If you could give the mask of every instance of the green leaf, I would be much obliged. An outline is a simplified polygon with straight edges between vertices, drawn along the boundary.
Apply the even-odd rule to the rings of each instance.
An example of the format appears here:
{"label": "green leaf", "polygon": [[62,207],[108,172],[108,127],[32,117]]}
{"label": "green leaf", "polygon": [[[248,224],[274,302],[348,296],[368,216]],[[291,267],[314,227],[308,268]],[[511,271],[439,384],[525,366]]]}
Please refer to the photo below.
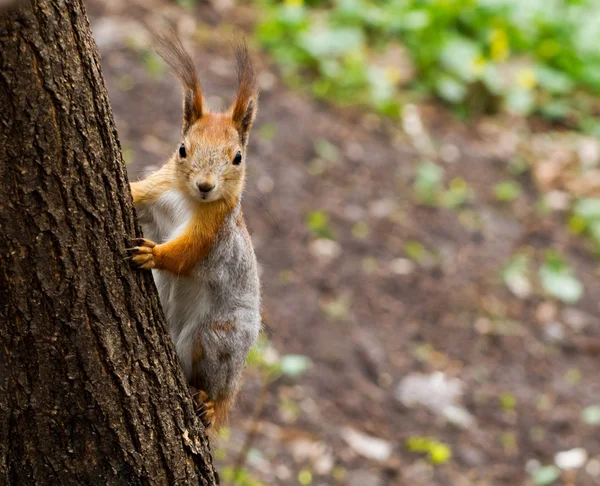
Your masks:
{"label": "green leaf", "polygon": [[415,10],[411,12],[407,12],[400,20],[404,29],[411,30],[421,30],[425,28],[430,24],[431,20],[431,16],[429,12],[423,9],[424,10]]}
{"label": "green leaf", "polygon": [[480,48],[476,43],[469,39],[457,36],[448,40],[444,45],[440,53],[440,62],[446,69],[464,81],[471,82],[476,79],[476,72],[474,68],[475,61],[480,57]]}
{"label": "green leaf", "polygon": [[555,482],[560,476],[560,471],[557,467],[552,465],[544,466],[538,468],[532,475],[533,483],[539,486],[544,486],[549,485]]}
{"label": "green leaf", "polygon": [[495,185],[493,189],[495,197],[498,201],[505,202],[509,202],[513,201],[518,198],[521,192],[520,186],[516,183],[511,181],[507,181],[505,182],[501,182]]}
{"label": "green leaf", "polygon": [[308,214],[306,221],[308,228],[317,236],[323,238],[333,239],[333,235],[331,230],[329,226],[329,218],[328,214],[323,211],[315,211]]}
{"label": "green leaf", "polygon": [[540,282],[545,292],[554,297],[566,303],[576,303],[582,296],[584,291],[583,286],[573,273],[564,260],[557,254],[553,252],[549,252],[544,263],[539,271]]}
{"label": "green leaf", "polygon": [[464,179],[460,177],[456,177],[450,182],[449,189],[445,191],[441,194],[441,202],[442,206],[451,209],[457,208],[473,200],[474,196],[472,189],[469,187]]}
{"label": "green leaf", "polygon": [[568,76],[562,72],[539,63],[535,68],[536,77],[540,86],[553,94],[568,94],[573,88],[574,83]]}
{"label": "green leaf", "polygon": [[308,31],[301,36],[300,41],[300,45],[316,58],[341,56],[353,50],[360,49],[364,42],[364,36],[361,29],[348,27],[331,29],[325,25],[316,24],[311,26]]}
{"label": "green leaf", "polygon": [[423,162],[418,166],[414,185],[415,190],[420,201],[426,204],[433,205],[437,203],[438,196],[442,187],[443,169],[434,163],[432,162]]}
{"label": "green leaf", "polygon": [[340,152],[337,146],[325,139],[320,139],[315,142],[314,148],[316,153],[320,157],[331,162],[335,162],[339,160],[340,156]]}
{"label": "green leaf", "polygon": [[450,76],[440,75],[436,82],[436,92],[445,101],[456,104],[464,101],[467,95],[467,88],[465,84]]}
{"label": "green leaf", "polygon": [[585,220],[598,219],[600,220],[600,198],[585,198],[578,200],[574,207],[574,213],[578,216],[585,219]]}
{"label": "green leaf", "polygon": [[592,405],[587,407],[582,411],[581,416],[583,422],[589,425],[600,425],[600,405]]}
{"label": "green leaf", "polygon": [[506,108],[513,113],[523,115],[528,115],[533,111],[535,104],[535,100],[532,91],[530,90],[520,88],[516,88],[509,91],[505,100]]}
{"label": "green leaf", "polygon": [[408,240],[404,245],[404,249],[408,257],[412,260],[418,262],[422,262],[426,258],[428,253],[424,246],[420,242],[413,240]]}

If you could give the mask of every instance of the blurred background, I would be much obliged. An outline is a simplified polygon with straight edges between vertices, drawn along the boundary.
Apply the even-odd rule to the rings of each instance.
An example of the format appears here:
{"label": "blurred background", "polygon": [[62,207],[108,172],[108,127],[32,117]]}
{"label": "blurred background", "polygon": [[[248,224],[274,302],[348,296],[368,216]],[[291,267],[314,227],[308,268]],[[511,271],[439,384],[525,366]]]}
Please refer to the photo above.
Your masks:
{"label": "blurred background", "polygon": [[196,60],[206,99],[213,109],[228,106],[236,89],[231,41],[245,34],[256,62],[261,92],[259,115],[250,142],[244,209],[261,267],[267,331],[251,355],[243,391],[229,425],[211,445],[224,484],[346,486],[426,485],[600,485],[600,250],[600,3],[594,0],[303,0],[245,2],[232,0],[90,0],[87,4],[130,176],[134,180],[164,163],[180,143],[181,87],[149,48],[145,25],[166,20],[174,25]]}

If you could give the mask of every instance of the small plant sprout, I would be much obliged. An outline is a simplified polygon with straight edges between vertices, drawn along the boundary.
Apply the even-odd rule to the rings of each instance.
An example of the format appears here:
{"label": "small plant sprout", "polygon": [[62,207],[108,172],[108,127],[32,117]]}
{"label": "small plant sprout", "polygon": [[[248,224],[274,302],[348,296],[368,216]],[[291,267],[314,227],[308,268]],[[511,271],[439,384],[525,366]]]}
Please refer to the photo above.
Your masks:
{"label": "small plant sprout", "polygon": [[573,271],[561,255],[555,251],[547,251],[544,262],[540,268],[539,273],[540,282],[545,292],[555,298],[567,303],[575,303],[582,297],[584,289],[582,283],[578,280]]}
{"label": "small plant sprout", "polygon": [[519,185],[515,182],[511,181],[507,181],[496,184],[493,189],[494,195],[497,201],[505,203],[515,201],[519,197],[521,193],[521,189]]}

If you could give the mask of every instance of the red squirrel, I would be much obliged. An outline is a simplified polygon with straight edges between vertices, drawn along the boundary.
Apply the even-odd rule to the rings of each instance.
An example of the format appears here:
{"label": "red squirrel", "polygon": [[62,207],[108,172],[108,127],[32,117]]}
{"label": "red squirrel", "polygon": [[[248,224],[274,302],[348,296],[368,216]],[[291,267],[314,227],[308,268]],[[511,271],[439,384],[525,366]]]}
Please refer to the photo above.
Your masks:
{"label": "red squirrel", "polygon": [[255,75],[245,43],[236,49],[239,90],[232,106],[225,112],[210,112],[204,101],[198,75],[190,56],[177,35],[158,35],[156,49],[184,86],[182,137],[178,148],[162,168],[143,180],[130,184],[136,210],[146,238],[135,240],[135,247],[130,250],[132,264],[137,268],[152,271],[170,332],[184,371],[196,399],[200,403],[199,414],[205,426],[218,428],[226,421],[227,413],[238,390],[248,353],[256,341],[261,327],[260,306],[260,287],[253,245],[245,224],[241,203],[245,180],[246,154],[250,131],[258,109],[258,89]]}

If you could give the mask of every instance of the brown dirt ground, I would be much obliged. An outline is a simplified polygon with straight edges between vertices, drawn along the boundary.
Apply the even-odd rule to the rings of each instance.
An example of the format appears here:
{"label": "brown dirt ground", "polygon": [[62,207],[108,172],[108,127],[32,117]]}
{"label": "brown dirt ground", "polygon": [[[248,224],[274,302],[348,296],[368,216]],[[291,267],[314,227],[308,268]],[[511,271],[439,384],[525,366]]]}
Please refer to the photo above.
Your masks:
{"label": "brown dirt ground", "polygon": [[[308,355],[315,365],[299,379],[283,378],[271,386],[248,468],[265,484],[297,484],[298,471],[315,467],[310,458],[303,458],[301,443],[310,443],[314,454],[332,456],[336,469],[324,475],[313,473],[312,485],[508,485],[527,484],[526,461],[533,459],[550,465],[557,451],[584,446],[592,457],[600,454],[599,428],[581,423],[581,408],[600,402],[599,351],[585,344],[600,337],[598,266],[582,240],[569,234],[560,215],[537,216],[533,208],[538,195],[526,175],[520,178],[526,192],[511,206],[500,206],[491,195],[494,183],[511,178],[497,140],[482,132],[480,124],[461,125],[439,107],[426,107],[424,118],[435,144],[452,144],[460,150],[460,160],[447,166],[447,179],[461,175],[475,192],[475,200],[465,212],[427,208],[415,204],[411,182],[420,156],[397,125],[380,120],[357,109],[338,109],[286,88],[266,55],[255,53],[263,84],[259,117],[250,143],[248,187],[243,205],[261,265],[269,334],[278,352]],[[117,2],[104,0],[89,4],[91,22],[103,57],[102,64],[123,146],[131,159],[130,176],[161,164],[178,145],[181,110],[180,89],[169,74],[150,75],[139,52],[127,39],[138,34],[136,22],[162,14],[179,20],[180,28],[198,32],[194,55],[211,104],[228,100],[235,87],[229,40],[237,27],[249,32],[252,15],[242,7],[221,15],[206,5],[187,13],[166,2]],[[517,248],[526,248],[539,258],[546,247],[558,248],[574,266],[587,291],[576,308],[586,313],[590,325],[578,335],[567,326],[562,345],[547,344],[540,319],[541,309],[554,309],[540,295],[521,300],[513,296],[500,281],[500,270]],[[477,424],[466,430],[447,424],[423,408],[407,409],[394,398],[394,389],[403,376],[416,371],[431,372],[438,369],[465,382],[464,402]],[[220,456],[229,451],[222,464],[232,464],[261,387],[251,375],[231,420],[231,440],[212,445]],[[343,253],[331,262],[320,261],[309,248],[313,237],[305,222],[307,213],[324,210]],[[383,464],[356,455],[339,435],[345,425],[391,442],[393,456]],[[406,438],[431,435],[450,445],[454,456],[448,464],[435,468],[403,447]],[[416,239],[438,257],[402,277],[390,271],[390,261],[406,255],[404,243]],[[319,175],[310,175],[316,142],[324,138],[339,148],[341,156]],[[583,471],[560,479],[564,484],[591,485],[600,481]],[[516,396],[516,410],[504,411],[498,403],[503,392]],[[353,229],[360,220],[368,225],[368,235],[359,237]],[[571,369],[580,371],[581,381],[565,379]],[[332,301],[343,311],[336,319],[329,310]],[[494,332],[485,331],[489,321],[497,323]],[[554,308],[559,319],[564,306],[557,303]]]}

